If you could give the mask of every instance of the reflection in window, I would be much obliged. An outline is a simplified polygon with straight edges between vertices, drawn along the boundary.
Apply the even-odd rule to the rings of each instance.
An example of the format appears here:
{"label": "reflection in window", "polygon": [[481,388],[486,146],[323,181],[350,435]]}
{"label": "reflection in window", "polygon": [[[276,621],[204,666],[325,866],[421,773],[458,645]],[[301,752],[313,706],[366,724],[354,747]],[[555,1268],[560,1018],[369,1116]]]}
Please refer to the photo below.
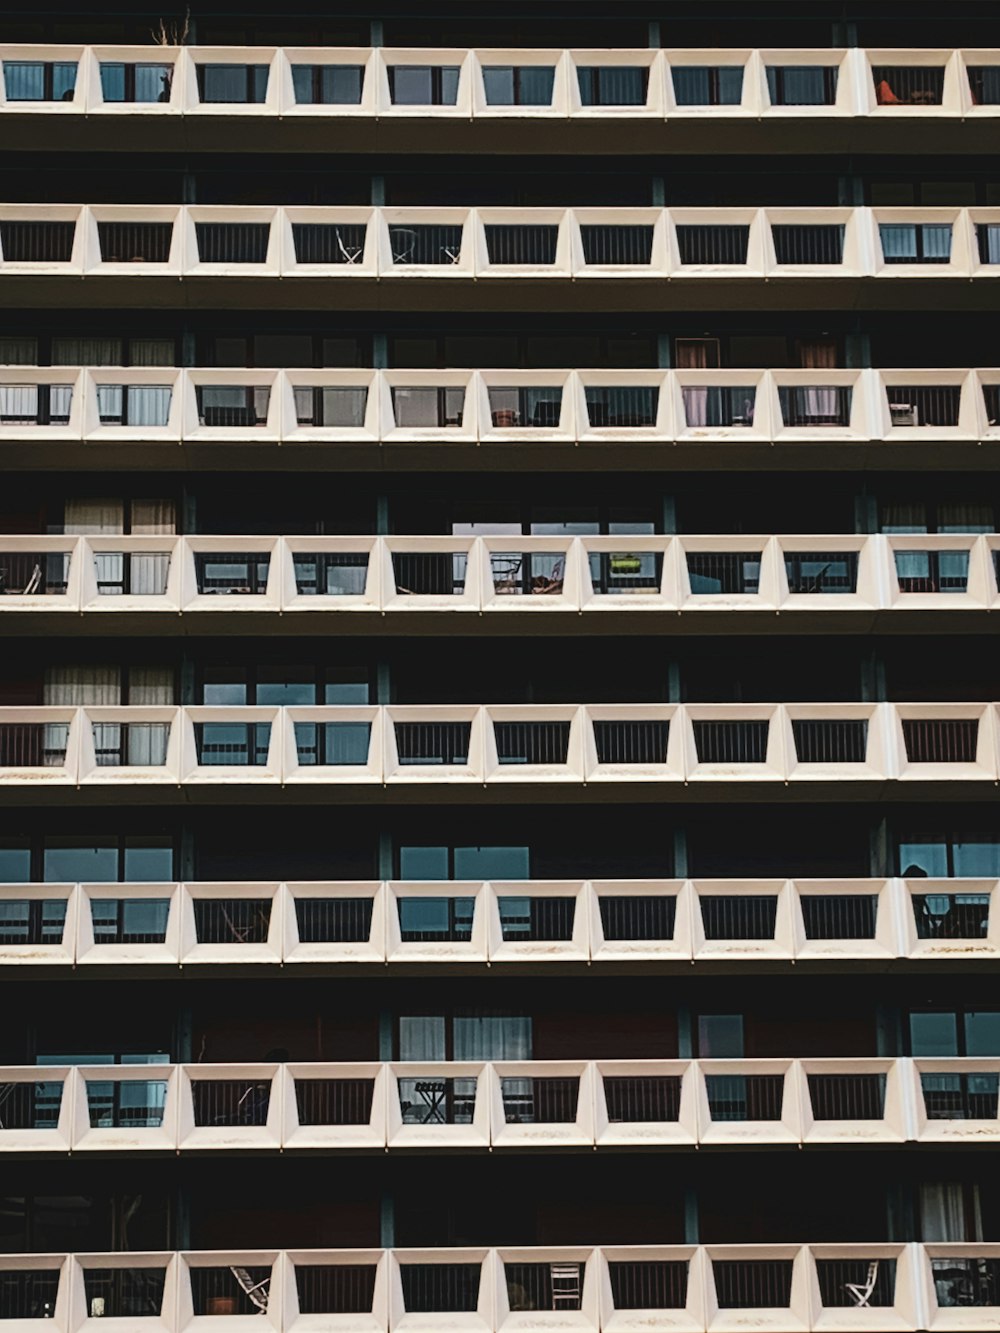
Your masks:
{"label": "reflection in window", "polygon": [[77,71],[77,63],[72,62],[3,61],[6,97],[8,101],[71,101],[74,95]]}
{"label": "reflection in window", "polygon": [[397,65],[388,67],[388,75],[391,101],[395,105],[456,105],[460,71],[459,66],[411,66]]}
{"label": "reflection in window", "polygon": [[199,98],[202,103],[263,103],[266,97],[268,78],[268,65],[216,64],[198,64],[197,71]]}
{"label": "reflection in window", "polygon": [[292,74],[296,104],[357,105],[361,102],[364,71],[363,66],[335,65],[292,65]]}
{"label": "reflection in window", "polygon": [[150,103],[162,103],[170,100],[173,69],[171,65],[142,63],[101,62],[100,69],[103,102]]}
{"label": "reflection in window", "polygon": [[527,105],[536,106],[550,106],[552,101],[555,71],[553,67],[535,66],[489,66],[482,68],[487,106]]}

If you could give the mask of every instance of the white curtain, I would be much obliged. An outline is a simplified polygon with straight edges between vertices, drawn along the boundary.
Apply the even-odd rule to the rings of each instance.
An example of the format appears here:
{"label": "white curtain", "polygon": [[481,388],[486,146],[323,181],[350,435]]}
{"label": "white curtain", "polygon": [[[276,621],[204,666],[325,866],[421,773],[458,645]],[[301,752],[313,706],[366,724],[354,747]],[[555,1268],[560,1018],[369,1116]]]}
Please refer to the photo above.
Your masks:
{"label": "white curtain", "polygon": [[168,421],[172,399],[172,390],[170,386],[153,385],[149,386],[140,386],[130,385],[128,389],[128,420],[130,425],[141,426],[165,426]]}
{"label": "white curtain", "polygon": [[131,531],[133,535],[172,535],[176,533],[176,506],[172,499],[138,499],[131,502]]}
{"label": "white curtain", "polygon": [[917,251],[916,229],[914,225],[884,224],[879,227],[883,254],[886,259],[915,260]]}
{"label": "white curtain", "polygon": [[52,365],[89,366],[121,365],[123,360],[121,338],[97,338],[55,337],[52,342]]}
{"label": "white curtain", "polygon": [[511,1061],[530,1060],[532,1053],[532,1021],[529,1016],[479,1015],[457,1015],[454,1020],[455,1060]]}
{"label": "white curtain", "polygon": [[[162,766],[165,762],[170,723],[121,723],[96,722],[91,725],[97,766],[117,766],[121,763],[138,766]],[[122,725],[127,725],[125,752],[122,756]]]}
{"label": "white curtain", "polygon": [[986,227],[987,237],[987,262],[991,264],[1000,264],[1000,226],[996,225],[989,225]]}
{"label": "white curtain", "polygon": [[950,224],[925,224],[922,229],[923,235],[924,254],[927,259],[945,260],[950,257],[952,238],[952,229]]}
{"label": "white curtain", "polygon": [[43,690],[43,704],[47,706],[115,706],[121,704],[121,674],[119,668],[106,666],[59,666],[46,669]]}
{"label": "white curtain", "polygon": [[37,339],[30,337],[0,337],[0,364],[8,365],[17,364],[38,365],[38,350]]}
{"label": "white curtain", "polygon": [[446,1057],[445,1020],[442,1016],[401,1016],[399,1021],[400,1027],[400,1060],[416,1062],[429,1061],[443,1061]]}
{"label": "white curtain", "polygon": [[165,594],[169,571],[170,555],[165,552],[145,552],[130,554],[131,568],[130,590],[132,595],[161,596]]}
{"label": "white curtain", "polygon": [[176,351],[173,339],[132,339],[129,344],[129,354],[130,364],[134,366],[171,366],[175,365]]}
{"label": "white curtain", "polygon": [[135,667],[129,671],[129,706],[169,706],[174,704],[174,682],[173,671],[168,667]]}
{"label": "white curtain", "polygon": [[79,535],[122,534],[124,530],[124,506],[121,499],[111,498],[84,499],[72,498],[65,501],[63,530],[66,534]]}
{"label": "white curtain", "polygon": [[[678,369],[706,369],[717,357],[710,356],[710,348],[713,352],[715,347],[707,342],[688,340],[676,344],[676,356]],[[708,387],[688,386],[682,389],[686,423],[688,427],[703,426],[708,425]]]}
{"label": "white curtain", "polygon": [[[982,1239],[982,1232],[978,1185],[972,1184],[972,1218],[967,1218],[965,1203],[965,1188],[961,1183],[947,1182],[921,1185],[919,1196],[921,1235],[925,1243],[956,1241],[978,1241]],[[970,1223],[974,1234],[968,1235]]]}
{"label": "white curtain", "polygon": [[38,414],[38,385],[9,384],[0,386],[0,420],[35,420]]}

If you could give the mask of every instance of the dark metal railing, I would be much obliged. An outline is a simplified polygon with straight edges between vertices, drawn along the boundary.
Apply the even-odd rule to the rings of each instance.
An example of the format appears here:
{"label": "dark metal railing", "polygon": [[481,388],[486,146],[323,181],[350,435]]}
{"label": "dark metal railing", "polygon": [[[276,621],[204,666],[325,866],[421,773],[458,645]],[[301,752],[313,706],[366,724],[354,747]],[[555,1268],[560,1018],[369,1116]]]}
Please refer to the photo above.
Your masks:
{"label": "dark metal railing", "polygon": [[299,1310],[299,1314],[354,1314],[371,1312],[373,1306],[377,1268],[373,1265],[328,1265],[296,1263],[294,1268]]}
{"label": "dark metal railing", "polygon": [[946,1258],[931,1258],[931,1268],[938,1307],[973,1307],[996,1306],[1000,1301],[1000,1259],[988,1258],[969,1258],[950,1255]]}
{"label": "dark metal railing", "polygon": [[1000,384],[982,386],[989,425],[994,426],[1000,425]]}
{"label": "dark metal railing", "polygon": [[272,903],[271,898],[253,899],[236,898],[230,899],[217,898],[207,899],[196,898],[193,902],[196,936],[198,944],[260,944],[268,941]]}
{"label": "dark metal railing", "polygon": [[813,1117],[816,1121],[879,1120],[884,1119],[885,1105],[886,1077],[884,1073],[811,1074],[807,1075]]}
{"label": "dark metal railing", "polygon": [[397,428],[441,428],[458,427],[462,425],[466,392],[464,386],[436,387],[404,387],[394,386],[391,390],[394,423]]}
{"label": "dark metal railing", "polygon": [[471,732],[471,722],[459,721],[417,722],[405,722],[395,721],[394,728],[398,758],[401,765],[464,765],[468,763]]}
{"label": "dark metal railing", "polygon": [[986,939],[988,932],[990,903],[989,894],[961,893],[912,894],[917,939]]}
{"label": "dark metal railing", "polygon": [[198,593],[227,595],[236,594],[250,594],[261,595],[266,592],[271,557],[269,552],[251,553],[195,553],[195,567]]}
{"label": "dark metal railing", "polygon": [[963,593],[968,590],[969,550],[933,551],[897,550],[893,552],[899,590],[903,593]]}
{"label": "dark metal railing", "polygon": [[489,554],[494,592],[499,595],[560,595],[564,588],[566,553],[559,551],[534,551],[530,552],[494,551]]}
{"label": "dark metal railing", "polygon": [[303,722],[295,721],[293,725],[298,763],[302,766],[366,766],[369,757],[371,734],[371,723],[364,721],[342,722]]}
{"label": "dark metal railing", "polygon": [[369,1078],[322,1079],[297,1077],[294,1082],[295,1094],[299,1125],[307,1126],[330,1125],[366,1125],[370,1122],[374,1096],[374,1080]]}
{"label": "dark metal railing", "polygon": [[58,1125],[63,1093],[63,1083],[54,1081],[0,1083],[0,1130],[55,1129]]}
{"label": "dark metal railing", "polygon": [[521,224],[486,224],[485,228],[488,262],[497,265],[538,265],[549,266],[555,264],[559,226],[542,224],[535,225]]}
{"label": "dark metal railing", "polygon": [[93,722],[91,726],[94,748],[95,762],[98,767],[147,766],[163,766],[166,761],[171,724],[167,722]]}
{"label": "dark metal railing", "polygon": [[200,766],[226,765],[237,766],[260,766],[266,764],[270,745],[271,723],[267,722],[235,723],[223,722],[195,722],[194,727],[197,761]]}
{"label": "dark metal railing", "polygon": [[945,71],[943,66],[872,66],[872,73],[878,105],[916,105],[927,104],[938,105],[942,104]]}
{"label": "dark metal railing", "polygon": [[773,224],[771,230],[777,264],[787,265],[838,265],[843,263],[845,225],[793,225]]}
{"label": "dark metal railing", "polygon": [[139,223],[110,221],[97,223],[102,262],[123,263],[140,262],[165,263],[169,261],[174,224],[167,222],[159,223],[155,222]]}
{"label": "dark metal railing", "polygon": [[294,386],[293,394],[298,427],[353,428],[364,428],[368,393],[367,388],[362,386]]}
{"label": "dark metal railing", "polygon": [[688,1261],[639,1261],[621,1262],[609,1261],[608,1265],[613,1304],[616,1311],[633,1310],[681,1309],[686,1306],[689,1268]]}
{"label": "dark metal railing", "polygon": [[857,590],[858,552],[854,551],[836,552],[784,552],[784,563],[789,594],[854,594]]}
{"label": "dark metal railing", "polygon": [[70,221],[0,220],[0,251],[5,262],[51,262],[68,263],[72,259],[76,222]]}
{"label": "dark metal railing", "polygon": [[363,596],[366,589],[370,555],[366,552],[318,552],[314,553],[293,553],[293,561],[297,595],[348,596]]}
{"label": "dark metal railing", "polygon": [[618,721],[594,720],[593,726],[598,762],[602,764],[664,764],[666,760],[670,721],[664,720]]}
{"label": "dark metal railing", "polygon": [[521,940],[556,940],[567,941],[572,939],[576,906],[575,899],[568,897],[502,897],[498,900],[503,940],[517,942]]}
{"label": "dark metal railing", "polygon": [[0,904],[0,944],[11,945],[56,946],[62,944],[67,908],[66,899],[4,899]]}
{"label": "dark metal railing", "polygon": [[892,426],[921,426],[954,427],[959,424],[959,414],[961,390],[960,386],[906,386],[893,385],[885,387]]}
{"label": "dark metal railing", "polygon": [[790,1303],[793,1265],[791,1260],[723,1260],[713,1259],[712,1264],[717,1301],[720,1309],[773,1308],[787,1307]]}
{"label": "dark metal railing", "polygon": [[402,897],[397,899],[397,907],[401,938],[403,943],[428,942],[470,942],[472,935],[475,901],[472,897]]}
{"label": "dark metal railing", "polygon": [[141,1318],[159,1316],[162,1308],[167,1269],[161,1267],[117,1268],[84,1268],[83,1275],[87,1311],[91,1316]]}
{"label": "dark metal railing", "polygon": [[982,264],[1000,264],[1000,224],[992,223],[976,223],[975,227],[979,259]]}
{"label": "dark metal railing", "polygon": [[611,1123],[677,1122],[679,1115],[681,1080],[678,1076],[605,1077],[603,1081],[608,1118]]}
{"label": "dark metal railing", "polygon": [[50,1319],[54,1317],[60,1277],[60,1269],[0,1270],[0,1321],[27,1319],[38,1320]]}
{"label": "dark metal railing", "polygon": [[567,761],[570,730],[570,721],[495,721],[493,727],[498,760],[501,765],[565,765]]}
{"label": "dark metal railing", "polygon": [[[393,265],[453,265],[460,262],[463,232],[463,224],[390,224],[388,230]],[[504,262],[522,262],[518,261],[499,261]]]}
{"label": "dark metal railing", "polygon": [[796,755],[798,763],[864,763],[867,756],[868,720],[793,719],[791,724]]}
{"label": "dark metal railing", "polygon": [[578,1311],[581,1307],[583,1266],[579,1262],[509,1263],[504,1264],[508,1303],[512,1312],[539,1310],[555,1310]]}
{"label": "dark metal railing", "polygon": [[705,936],[709,940],[749,940],[754,939],[769,940],[774,938],[777,912],[777,897],[772,895],[702,895],[699,899]]}
{"label": "dark metal railing", "polygon": [[171,557],[169,552],[102,552],[94,552],[94,567],[98,593],[102,596],[127,595],[163,596],[166,592]]}
{"label": "dark metal railing", "polygon": [[1000,66],[968,66],[967,70],[973,103],[977,105],[995,105],[1000,104]]}
{"label": "dark metal railing", "polygon": [[817,895],[801,894],[800,899],[806,939],[875,939],[878,905],[878,898],[874,895]]}
{"label": "dark metal railing", "polygon": [[676,231],[681,264],[698,264],[745,265],[747,261],[750,229],[748,225],[697,225],[677,224]]}
{"label": "dark metal railing", "polygon": [[2,723],[0,727],[0,767],[62,767],[65,763],[69,732],[69,723]]}
{"label": "dark metal railing", "polygon": [[589,423],[591,427],[650,427],[656,424],[660,391],[655,386],[613,387],[586,386],[585,391]]}
{"label": "dark metal railing", "polygon": [[859,1259],[827,1259],[817,1258],[816,1269],[823,1308],[859,1308],[862,1303],[858,1296],[864,1295],[864,1305],[873,1308],[891,1307],[894,1303],[896,1270],[896,1259],[886,1258],[874,1260]]}
{"label": "dark metal railing", "polygon": [[744,70],[742,66],[683,66],[673,65],[671,71],[675,100],[678,106],[740,105],[742,94]]}
{"label": "dark metal railing", "polygon": [[373,909],[373,898],[294,898],[299,941],[304,944],[313,943],[339,943],[367,941],[370,937]]}
{"label": "dark metal railing", "polygon": [[213,223],[199,222],[195,224],[199,263],[250,263],[261,264],[266,262],[270,228],[270,223]]}
{"label": "dark metal railing", "polygon": [[685,414],[685,425],[690,428],[723,427],[751,427],[754,423],[756,388],[752,386],[684,386],[681,391]]}
{"label": "dark metal railing", "polygon": [[396,593],[404,595],[457,596],[464,593],[468,559],[466,552],[423,553],[419,552],[392,552],[392,560]]}
{"label": "dark metal railing", "polygon": [[920,1077],[926,1115],[929,1120],[960,1120],[979,1119],[996,1120],[998,1115],[998,1088],[1000,1077],[997,1073],[921,1073]]}
{"label": "dark metal railing", "polygon": [[268,66],[264,64],[231,64],[197,63],[196,72],[199,100],[207,104],[259,104],[265,102],[268,82]]}
{"label": "dark metal railing", "polygon": [[643,66],[594,65],[577,67],[578,84],[582,106],[604,106],[619,105],[642,106],[646,104],[649,78],[649,67]]}
{"label": "dark metal railing", "polygon": [[695,720],[692,724],[698,763],[732,764],[760,764],[766,762],[769,724],[767,720],[755,721],[729,721]]}
{"label": "dark metal railing", "polygon": [[64,595],[67,590],[71,555],[62,552],[40,553],[0,551],[0,595]]}
{"label": "dark metal railing", "polygon": [[651,262],[653,238],[653,227],[638,225],[595,225],[581,224],[580,229],[585,263],[589,265],[619,265],[648,266]]}
{"label": "dark metal railing", "polygon": [[629,940],[654,940],[665,941],[673,939],[675,926],[677,901],[675,895],[645,896],[606,896],[599,897],[599,905],[603,934],[606,941]]}
{"label": "dark metal railing", "polygon": [[588,558],[592,587],[595,594],[606,595],[633,592],[640,593],[659,592],[662,584],[663,556],[660,552],[618,551],[614,552],[590,552]]}
{"label": "dark metal railing", "polygon": [[503,1076],[500,1081],[506,1123],[571,1123],[576,1120],[579,1095],[579,1077],[511,1077]]}
{"label": "dark metal railing", "polygon": [[853,392],[852,386],[814,385],[810,386],[779,386],[779,401],[783,426],[788,427],[850,427]]}
{"label": "dark metal railing", "polygon": [[496,428],[524,427],[545,428],[557,428],[560,424],[562,404],[562,388],[558,386],[506,387],[490,386],[488,391],[492,423]]}
{"label": "dark metal railing", "polygon": [[806,66],[776,65],[765,68],[771,106],[790,106],[833,105],[836,101],[839,70],[835,66]]}
{"label": "dark metal railing", "polygon": [[164,943],[169,916],[170,900],[166,898],[142,898],[136,899],[91,897],[90,906],[95,944],[112,945]]}
{"label": "dark metal railing", "polygon": [[474,1118],[476,1095],[476,1078],[413,1078],[399,1077],[398,1082],[398,1099],[403,1124],[412,1125],[447,1124],[472,1124]]}
{"label": "dark metal railing", "polygon": [[292,232],[296,263],[302,264],[356,264],[363,260],[367,227],[365,223],[308,224],[303,223],[292,223]]}
{"label": "dark metal railing", "polygon": [[401,1263],[400,1268],[404,1307],[407,1313],[431,1313],[472,1312],[478,1307],[481,1272],[481,1264],[423,1264]]}
{"label": "dark metal railing", "polygon": [[189,1271],[194,1315],[258,1315],[267,1310],[271,1272],[270,1266],[191,1267]]}
{"label": "dark metal railing", "polygon": [[253,428],[267,426],[271,390],[269,385],[197,385],[196,390],[199,424],[210,427],[238,427]]}
{"label": "dark metal railing", "polygon": [[200,1127],[215,1126],[262,1126],[266,1124],[271,1092],[271,1080],[233,1079],[198,1079],[191,1082],[195,1125]]}
{"label": "dark metal railing", "polygon": [[755,594],[760,590],[761,552],[696,552],[690,551],[685,554],[691,593],[696,595]]}
{"label": "dark metal railing", "polygon": [[167,1089],[167,1080],[97,1080],[87,1077],[86,1082],[89,1122],[92,1128],[159,1128],[163,1122]]}
{"label": "dark metal railing", "polygon": [[907,761],[912,762],[935,763],[975,763],[977,755],[979,726],[978,719],[905,719],[901,722]]}

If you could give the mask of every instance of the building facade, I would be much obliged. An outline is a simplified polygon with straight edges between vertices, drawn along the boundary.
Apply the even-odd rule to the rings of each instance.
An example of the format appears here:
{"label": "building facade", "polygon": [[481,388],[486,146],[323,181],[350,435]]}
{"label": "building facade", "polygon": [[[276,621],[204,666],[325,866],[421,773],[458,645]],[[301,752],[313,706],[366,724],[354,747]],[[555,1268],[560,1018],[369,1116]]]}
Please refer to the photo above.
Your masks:
{"label": "building facade", "polygon": [[200,0],[185,14],[100,2],[90,15],[44,5],[0,19],[0,1329],[95,1333],[99,1318],[128,1333],[370,1330],[978,1330],[1000,1326],[1000,688],[1000,338],[1000,16],[986,3],[567,3],[292,6]]}

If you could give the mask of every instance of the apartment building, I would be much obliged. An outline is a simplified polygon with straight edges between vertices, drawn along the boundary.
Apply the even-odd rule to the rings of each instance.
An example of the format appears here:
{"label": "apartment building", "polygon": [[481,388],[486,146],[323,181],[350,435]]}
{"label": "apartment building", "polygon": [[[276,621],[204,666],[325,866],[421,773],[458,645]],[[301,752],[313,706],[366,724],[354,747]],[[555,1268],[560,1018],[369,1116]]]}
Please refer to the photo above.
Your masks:
{"label": "apartment building", "polygon": [[0,16],[0,1330],[62,1333],[197,1333],[528,1330],[970,1330],[1000,1327],[1000,640],[1000,15],[987,3],[593,0],[329,6],[195,0],[190,8],[43,5]]}

